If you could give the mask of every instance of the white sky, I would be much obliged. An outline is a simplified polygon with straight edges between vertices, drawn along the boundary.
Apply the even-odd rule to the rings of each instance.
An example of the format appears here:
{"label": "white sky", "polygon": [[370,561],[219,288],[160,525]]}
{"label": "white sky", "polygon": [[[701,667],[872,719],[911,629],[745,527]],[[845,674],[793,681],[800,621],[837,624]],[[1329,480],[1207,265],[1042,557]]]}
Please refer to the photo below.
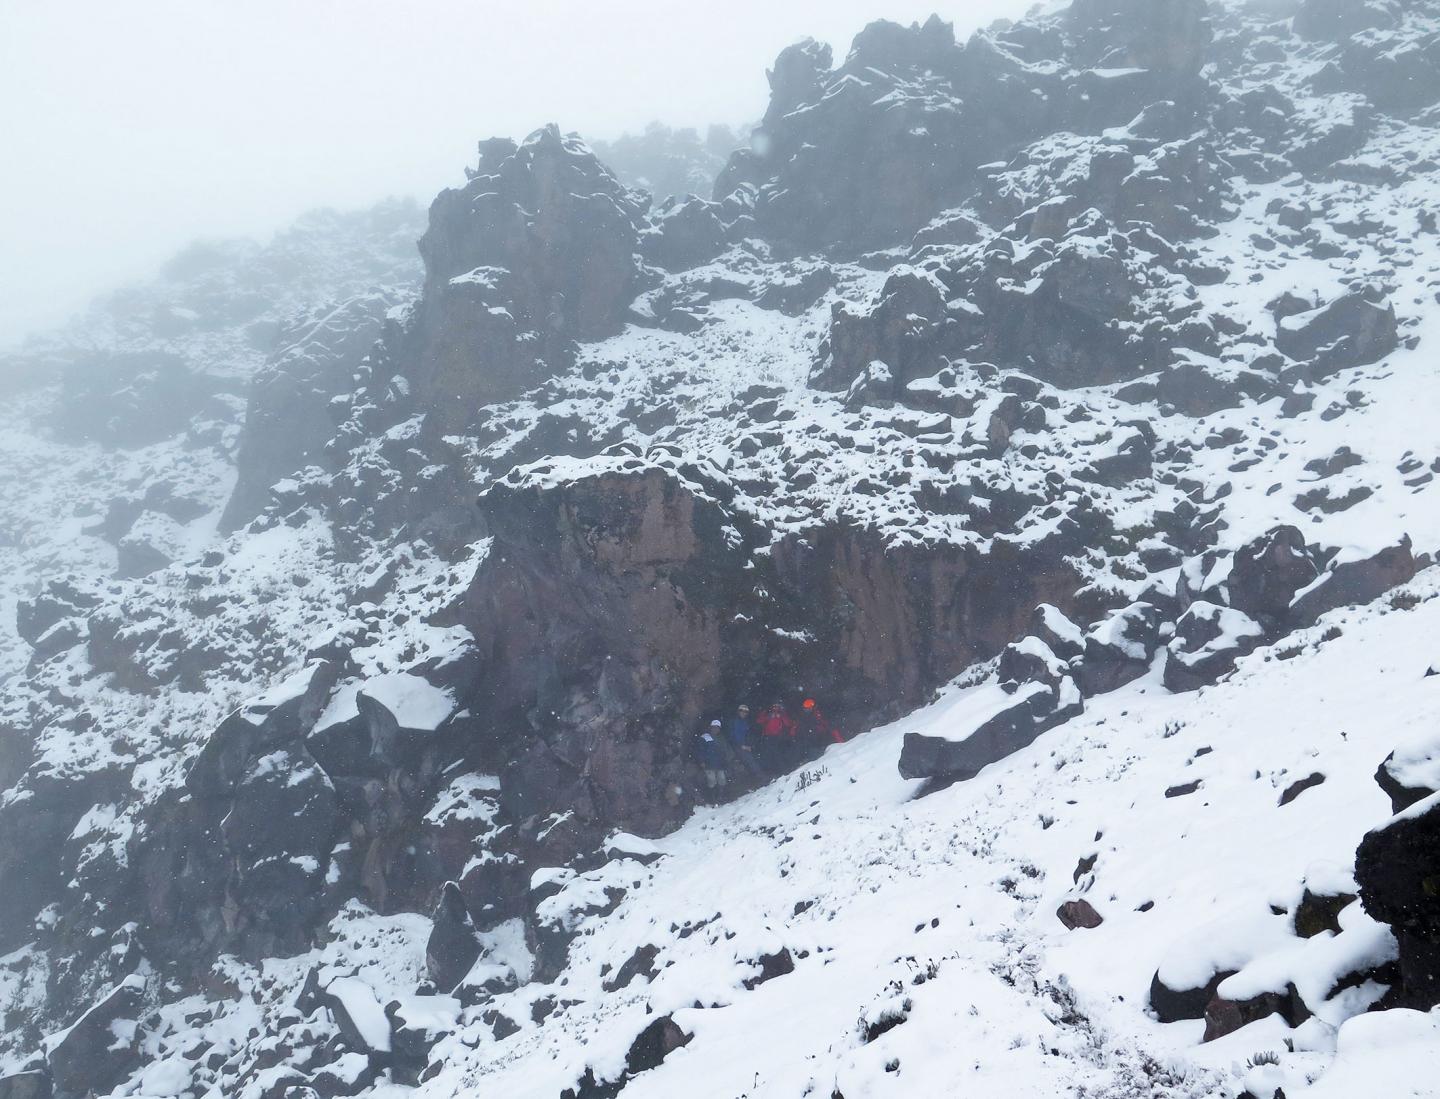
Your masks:
{"label": "white sky", "polygon": [[288,0],[0,0],[0,347],[63,319],[97,292],[150,274],[159,263],[196,236],[265,235],[313,206],[361,207],[392,193],[428,197],[461,179],[478,137],[521,136],[549,120],[594,137],[611,137],[656,119],[676,126],[747,122],[762,115],[768,94],[764,71],[783,46],[808,35],[830,42],[841,60],[855,32],[872,18],[918,21],[936,9],[963,35],[1001,15],[1018,16],[1029,0]]}

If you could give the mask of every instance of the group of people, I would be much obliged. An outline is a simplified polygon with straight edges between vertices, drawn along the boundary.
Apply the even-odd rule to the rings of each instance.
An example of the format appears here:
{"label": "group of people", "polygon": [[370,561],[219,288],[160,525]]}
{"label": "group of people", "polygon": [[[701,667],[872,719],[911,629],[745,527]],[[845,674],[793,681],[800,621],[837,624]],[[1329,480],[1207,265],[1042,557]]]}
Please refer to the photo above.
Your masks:
{"label": "group of people", "polygon": [[733,777],[743,781],[764,782],[775,775],[788,771],[817,756],[831,743],[844,743],[844,738],[839,729],[829,721],[813,698],[806,698],[794,717],[782,702],[776,702],[753,717],[749,706],[741,703],[729,721],[713,718],[698,736],[696,752],[707,790],[717,793],[729,786]]}

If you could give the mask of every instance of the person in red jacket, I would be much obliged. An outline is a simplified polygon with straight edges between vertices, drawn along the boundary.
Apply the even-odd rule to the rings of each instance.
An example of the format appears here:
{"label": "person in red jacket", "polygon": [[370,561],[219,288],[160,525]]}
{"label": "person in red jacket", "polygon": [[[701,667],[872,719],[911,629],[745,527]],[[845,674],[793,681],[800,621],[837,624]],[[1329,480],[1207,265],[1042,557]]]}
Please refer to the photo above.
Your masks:
{"label": "person in red jacket", "polygon": [[772,773],[778,773],[789,768],[794,752],[796,726],[783,704],[777,701],[761,713],[756,723],[760,733],[761,764]]}
{"label": "person in red jacket", "polygon": [[841,731],[828,720],[813,698],[806,698],[802,705],[801,715],[797,725],[797,734],[802,750],[807,758],[820,755],[830,743],[845,743]]}

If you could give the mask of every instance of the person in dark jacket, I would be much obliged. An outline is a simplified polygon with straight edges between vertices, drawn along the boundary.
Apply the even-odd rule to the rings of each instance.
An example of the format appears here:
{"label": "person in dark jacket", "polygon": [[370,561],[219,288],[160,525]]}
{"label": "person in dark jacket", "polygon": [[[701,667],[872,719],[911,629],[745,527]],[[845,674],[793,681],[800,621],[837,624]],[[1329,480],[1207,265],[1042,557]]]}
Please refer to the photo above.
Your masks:
{"label": "person in dark jacket", "polygon": [[727,783],[725,751],[719,739],[722,731],[722,722],[715,718],[700,735],[697,746],[697,757],[702,769],[706,788],[713,793],[723,788]]}
{"label": "person in dark jacket", "polygon": [[832,743],[844,743],[844,737],[840,732],[826,717],[813,698],[806,698],[802,704],[800,717],[797,723],[797,735],[802,751],[808,759],[818,756]]}
{"label": "person in dark jacket", "polygon": [[796,727],[794,720],[790,717],[783,704],[777,701],[761,714],[758,723],[761,736],[760,745],[762,757],[761,761],[767,772],[776,773],[789,769],[793,764]]}
{"label": "person in dark jacket", "polygon": [[755,777],[761,777],[766,773],[755,756],[754,745],[754,729],[750,717],[750,707],[742,704],[738,708],[728,727],[728,736],[731,748],[745,771]]}

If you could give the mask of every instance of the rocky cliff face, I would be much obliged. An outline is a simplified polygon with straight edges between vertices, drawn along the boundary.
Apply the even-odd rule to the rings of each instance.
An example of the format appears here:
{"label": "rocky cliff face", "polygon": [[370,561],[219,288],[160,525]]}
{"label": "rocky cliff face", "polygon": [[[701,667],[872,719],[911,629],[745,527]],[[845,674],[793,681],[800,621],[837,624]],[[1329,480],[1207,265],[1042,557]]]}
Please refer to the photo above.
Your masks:
{"label": "rocky cliff face", "polygon": [[[1368,717],[1301,737],[1268,700],[1266,682],[1316,688],[1345,652],[1429,620],[1440,440],[1414,411],[1439,394],[1427,354],[1440,259],[1431,207],[1439,157],[1434,5],[1081,1],[957,40],[948,23],[872,24],[838,65],[829,47],[804,41],[775,60],[767,115],[706,197],[647,197],[622,186],[581,139],[555,128],[483,142],[465,183],[434,200],[414,262],[415,211],[313,219],[268,248],[187,252],[157,284],[18,358],[4,446],[7,602],[0,723],[0,1095],[217,1094],[305,1099],[402,1086],[598,1096],[661,1087],[686,1062],[729,1081],[706,1034],[720,1004],[759,1034],[753,989],[805,988],[825,1081],[766,1063],[726,1094],[866,1093],[926,1060],[904,1035],[970,1024],[929,999],[951,957],[1002,981],[1053,1049],[1105,1051],[1026,1060],[1022,1078],[1060,1093],[1187,1095],[1218,1084],[1203,1056],[1168,1077],[1143,1007],[1216,1043],[1278,1017],[1303,1060],[1372,1008],[1434,1006],[1434,928],[1423,912],[1433,828],[1434,744]],[[706,808],[693,734],[735,705],[809,696],[855,741],[725,809]],[[1190,839],[1198,802],[1342,868],[1327,876],[1265,854],[1268,894]],[[1138,849],[1162,841],[1197,861],[1193,887],[1141,876],[1111,832]],[[1213,876],[1249,914],[1197,952],[1184,912],[1214,907]],[[959,859],[972,934],[933,905],[954,877]],[[1314,1065],[1297,1059],[1284,1081],[1255,1067],[1243,1086],[1270,1099]],[[1093,955],[1049,939],[1059,928],[1129,945]],[[948,943],[901,973],[886,967],[933,931]],[[1261,818],[1243,740],[1271,762]],[[903,911],[906,939],[865,911]],[[845,981],[810,984],[832,960]]]}

